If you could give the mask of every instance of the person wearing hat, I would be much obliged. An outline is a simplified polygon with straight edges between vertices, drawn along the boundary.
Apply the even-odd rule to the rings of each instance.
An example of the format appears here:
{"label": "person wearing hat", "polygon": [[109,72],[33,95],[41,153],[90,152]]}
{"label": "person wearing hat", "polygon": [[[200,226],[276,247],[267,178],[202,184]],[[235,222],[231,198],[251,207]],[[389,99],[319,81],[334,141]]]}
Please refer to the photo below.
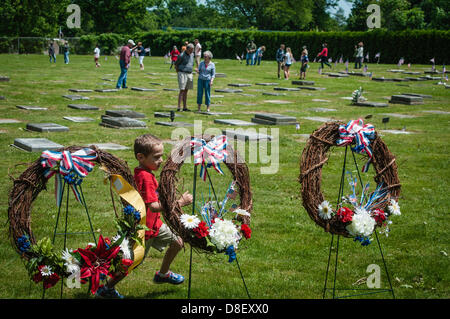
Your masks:
{"label": "person wearing hat", "polygon": [[117,82],[116,87],[117,89],[126,88],[127,88],[126,82],[127,78],[127,72],[130,64],[131,58],[131,51],[136,48],[134,41],[130,39],[126,45],[122,47],[120,54],[119,64],[121,69],[121,72]]}

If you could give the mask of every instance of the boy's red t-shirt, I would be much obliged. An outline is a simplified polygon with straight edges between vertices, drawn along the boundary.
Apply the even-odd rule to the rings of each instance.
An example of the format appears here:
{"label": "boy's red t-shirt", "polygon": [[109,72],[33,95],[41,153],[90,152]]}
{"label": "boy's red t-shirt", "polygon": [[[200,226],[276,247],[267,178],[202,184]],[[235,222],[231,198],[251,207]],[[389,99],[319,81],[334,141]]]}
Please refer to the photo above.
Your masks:
{"label": "boy's red t-shirt", "polygon": [[[134,171],[134,177],[138,191],[146,204],[155,202],[159,202],[157,190],[158,186],[158,182],[154,174],[150,171],[140,167],[136,167]],[[162,223],[159,212],[152,212],[149,207],[147,207],[146,214],[146,225],[150,230],[145,232],[145,239],[147,240],[157,236]]]}

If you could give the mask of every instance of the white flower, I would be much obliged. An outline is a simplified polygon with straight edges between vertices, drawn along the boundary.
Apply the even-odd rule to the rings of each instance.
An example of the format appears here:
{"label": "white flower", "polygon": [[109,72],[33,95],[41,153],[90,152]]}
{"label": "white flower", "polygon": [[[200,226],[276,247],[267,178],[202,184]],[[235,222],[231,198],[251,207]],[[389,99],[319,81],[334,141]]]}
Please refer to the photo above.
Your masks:
{"label": "white flower", "polygon": [[199,224],[200,223],[200,219],[197,216],[193,215],[186,214],[182,214],[180,217],[180,219],[182,223],[185,228],[190,229],[196,228]]}
{"label": "white flower", "polygon": [[[131,253],[130,249],[129,240],[127,237],[125,237],[119,246],[123,254],[123,258],[127,259],[131,259]],[[113,245],[114,244],[121,239],[121,235],[117,234],[116,236],[112,237],[111,241]]]}
{"label": "white flower", "polygon": [[371,235],[374,229],[376,223],[374,219],[370,215],[370,213],[363,208],[359,207],[355,209],[355,213],[352,218],[352,221],[346,228],[349,233],[354,236],[362,236],[367,237]]}
{"label": "white flower", "polygon": [[400,207],[398,203],[393,199],[390,200],[390,205],[388,207],[389,212],[394,215],[401,215]]}
{"label": "white flower", "polygon": [[222,220],[216,217],[215,222],[211,227],[209,234],[212,243],[216,246],[219,251],[221,251],[231,246],[237,247],[238,242],[241,237],[237,228],[231,221],[227,220]]}
{"label": "white flower", "polygon": [[318,206],[319,216],[323,219],[330,219],[331,217],[332,212],[332,208],[329,202],[328,201],[324,201]]}
{"label": "white flower", "polygon": [[80,270],[80,264],[77,259],[73,257],[67,248],[62,252],[62,258],[65,262],[64,264],[66,267],[67,273],[72,273],[70,274],[78,273]]}
{"label": "white flower", "polygon": [[250,213],[249,213],[245,210],[239,208],[233,211],[236,213],[236,217],[241,216],[251,216]]}
{"label": "white flower", "polygon": [[53,274],[52,270],[50,266],[44,265],[40,270],[42,276],[51,276]]}

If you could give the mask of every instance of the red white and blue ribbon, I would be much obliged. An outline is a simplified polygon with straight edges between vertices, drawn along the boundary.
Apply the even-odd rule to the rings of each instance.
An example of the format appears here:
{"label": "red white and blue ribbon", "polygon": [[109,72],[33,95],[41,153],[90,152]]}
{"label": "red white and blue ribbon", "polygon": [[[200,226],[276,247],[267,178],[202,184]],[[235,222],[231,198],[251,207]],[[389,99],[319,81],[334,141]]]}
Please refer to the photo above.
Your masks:
{"label": "red white and blue ribbon", "polygon": [[215,170],[221,174],[224,174],[220,166],[220,162],[225,161],[228,154],[226,150],[227,144],[227,138],[224,134],[213,138],[207,143],[204,139],[196,138],[194,137],[191,141],[191,145],[193,148],[194,164],[197,165],[201,164],[200,176],[205,182],[206,178],[206,171],[205,164],[207,168],[208,167],[212,166]]}
{"label": "red white and blue ribbon", "polygon": [[370,141],[375,138],[375,127],[371,124],[365,124],[362,119],[352,120],[347,123],[347,125],[339,125],[339,132],[340,138],[336,142],[338,146],[345,146],[355,142],[356,146],[351,150],[357,153],[362,154],[366,153],[369,157],[369,159],[362,169],[362,172],[367,172],[371,161],[372,155],[372,151],[370,145]]}
{"label": "red white and blue ribbon", "polygon": [[89,172],[93,169],[95,164],[90,161],[97,159],[97,153],[93,150],[89,148],[84,148],[72,153],[68,151],[59,152],[47,150],[41,154],[41,164],[45,169],[44,175],[48,180],[55,174],[55,194],[57,206],[60,207],[62,198],[63,188],[63,178],[67,176],[74,175],[78,182],[73,183],[69,183],[77,201],[81,203],[81,195],[77,187],[81,181],[81,179],[87,176]]}

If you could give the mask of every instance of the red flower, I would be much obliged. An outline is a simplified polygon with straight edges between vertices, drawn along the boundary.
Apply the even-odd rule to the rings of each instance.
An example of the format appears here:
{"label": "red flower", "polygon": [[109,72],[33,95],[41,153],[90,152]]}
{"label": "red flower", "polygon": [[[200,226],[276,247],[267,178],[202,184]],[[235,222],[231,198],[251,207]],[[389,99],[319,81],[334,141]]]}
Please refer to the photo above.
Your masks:
{"label": "red flower", "polygon": [[129,259],[122,259],[122,262],[123,266],[127,268],[133,264],[133,260]]}
{"label": "red flower", "polygon": [[352,217],[354,213],[352,210],[346,207],[342,207],[338,209],[337,214],[337,215],[341,221],[345,223],[348,222],[352,221]]}
{"label": "red flower", "polygon": [[43,281],[43,285],[44,289],[47,289],[52,287],[58,282],[60,278],[58,274],[54,273],[53,273],[49,276],[43,276],[41,272],[41,270],[44,266],[45,265],[42,265],[38,266],[38,271],[33,277],[33,281],[36,283]]}
{"label": "red flower", "polygon": [[372,215],[375,220],[378,224],[380,224],[384,221],[386,220],[386,216],[384,211],[380,209],[375,209],[372,213]]}
{"label": "red flower", "polygon": [[251,238],[251,235],[252,231],[248,225],[246,224],[242,224],[241,226],[241,230],[245,238],[247,239]]}
{"label": "red flower", "polygon": [[111,263],[111,259],[115,258],[120,250],[119,246],[112,247],[108,249],[102,236],[100,235],[97,246],[93,252],[89,249],[78,249],[79,254],[80,254],[84,261],[84,263],[81,268],[81,273],[80,278],[82,279],[91,278],[91,291],[94,295],[99,287],[100,274],[108,275],[108,271]]}
{"label": "red flower", "polygon": [[206,223],[205,221],[201,221],[197,227],[193,229],[193,231],[195,234],[197,238],[201,238],[206,237],[209,233],[208,226],[207,228]]}

